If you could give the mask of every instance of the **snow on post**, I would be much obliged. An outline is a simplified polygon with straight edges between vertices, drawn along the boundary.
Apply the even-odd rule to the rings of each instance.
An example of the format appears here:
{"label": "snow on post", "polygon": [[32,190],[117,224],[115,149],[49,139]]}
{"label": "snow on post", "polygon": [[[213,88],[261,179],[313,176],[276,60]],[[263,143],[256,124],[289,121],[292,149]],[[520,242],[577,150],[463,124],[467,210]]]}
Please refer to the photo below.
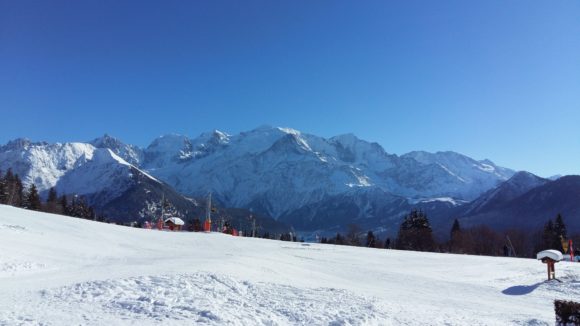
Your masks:
{"label": "snow on post", "polygon": [[563,256],[561,252],[557,250],[546,250],[539,252],[537,255],[537,259],[542,261],[543,263],[547,264],[548,280],[555,279],[555,264],[563,259]]}

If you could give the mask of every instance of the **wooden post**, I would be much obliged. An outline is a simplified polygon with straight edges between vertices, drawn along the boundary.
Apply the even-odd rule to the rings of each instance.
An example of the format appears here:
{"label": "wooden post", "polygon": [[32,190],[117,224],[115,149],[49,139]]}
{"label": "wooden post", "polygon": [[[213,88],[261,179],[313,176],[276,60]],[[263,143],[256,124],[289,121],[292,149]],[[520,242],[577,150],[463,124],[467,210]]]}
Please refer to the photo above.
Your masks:
{"label": "wooden post", "polygon": [[555,279],[555,263],[557,262],[549,258],[545,258],[541,261],[547,265],[548,279],[549,280]]}
{"label": "wooden post", "polygon": [[553,280],[557,280],[555,276],[555,263],[559,262],[563,257],[562,258],[562,253],[556,250],[544,250],[546,251],[542,251],[537,254],[537,259],[540,260],[547,265],[548,277],[548,281]]}
{"label": "wooden post", "polygon": [[546,259],[546,262],[548,274],[548,280],[556,279],[555,278],[555,261],[554,261],[550,259]]}

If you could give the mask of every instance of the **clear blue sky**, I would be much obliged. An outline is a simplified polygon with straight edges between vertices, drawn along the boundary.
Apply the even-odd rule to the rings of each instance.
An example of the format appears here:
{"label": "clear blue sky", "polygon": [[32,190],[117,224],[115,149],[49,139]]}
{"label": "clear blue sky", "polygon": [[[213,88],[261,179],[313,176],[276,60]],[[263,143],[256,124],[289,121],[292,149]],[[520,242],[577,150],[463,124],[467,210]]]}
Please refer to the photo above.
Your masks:
{"label": "clear blue sky", "polygon": [[380,143],[388,152],[400,154],[413,150],[454,150],[479,159],[488,158],[499,164],[516,169],[524,169],[545,176],[556,174],[580,174],[580,1],[531,1],[527,0],[443,1],[208,1],[54,1],[0,0],[0,144],[20,136],[52,142],[89,140],[106,133],[144,147],[154,138],[164,133],[180,133],[192,136],[217,128],[233,134],[265,124],[290,127],[326,137],[351,132],[364,139]]}

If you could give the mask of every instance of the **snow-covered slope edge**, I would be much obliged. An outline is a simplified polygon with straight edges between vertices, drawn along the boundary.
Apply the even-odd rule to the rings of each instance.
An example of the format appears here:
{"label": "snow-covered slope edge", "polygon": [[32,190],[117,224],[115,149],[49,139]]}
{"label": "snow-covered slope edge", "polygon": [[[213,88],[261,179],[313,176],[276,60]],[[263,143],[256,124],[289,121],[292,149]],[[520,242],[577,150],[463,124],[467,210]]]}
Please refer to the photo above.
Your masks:
{"label": "snow-covered slope edge", "polygon": [[458,325],[552,324],[554,319],[552,301],[556,299],[580,300],[580,275],[575,265],[565,262],[558,264],[558,276],[564,283],[544,283],[544,266],[536,260],[411,252],[314,244],[305,244],[236,237],[219,234],[163,232],[130,228],[0,206],[0,321],[2,325],[38,324],[129,325],[189,325],[196,322],[211,325],[294,325],[317,324],[372,325],[396,324],[400,325],[437,324]]}

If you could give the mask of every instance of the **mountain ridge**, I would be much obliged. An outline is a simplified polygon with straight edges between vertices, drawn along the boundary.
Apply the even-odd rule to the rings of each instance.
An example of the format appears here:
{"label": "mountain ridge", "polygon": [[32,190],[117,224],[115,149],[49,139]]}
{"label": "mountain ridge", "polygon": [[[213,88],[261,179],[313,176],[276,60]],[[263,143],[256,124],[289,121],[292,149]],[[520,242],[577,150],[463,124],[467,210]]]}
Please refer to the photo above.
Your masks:
{"label": "mountain ridge", "polygon": [[542,179],[541,183],[527,189],[522,189],[520,193],[507,200],[501,198],[499,203],[495,203],[488,209],[473,212],[464,210],[460,219],[465,225],[470,226],[483,224],[491,226],[498,230],[511,228],[531,230],[536,230],[542,227],[549,220],[555,218],[557,214],[562,214],[569,231],[574,232],[580,231],[580,221],[577,217],[580,213],[580,175],[570,175],[561,177],[555,180]]}
{"label": "mountain ridge", "polygon": [[[134,168],[161,181],[186,197],[199,198],[212,191],[215,200],[225,207],[240,207],[289,222],[309,220],[295,215],[306,206],[312,208],[311,216],[323,216],[342,221],[356,220],[368,212],[368,207],[382,207],[374,218],[378,221],[395,221],[415,203],[439,202],[454,206],[473,199],[510,178],[516,171],[497,166],[488,160],[476,160],[455,152],[411,152],[400,156],[388,153],[380,144],[360,139],[351,133],[325,138],[288,128],[263,126],[234,135],[217,130],[206,132],[195,138],[174,134],[160,136],[144,149],[126,143],[106,134],[87,143],[46,144],[41,142],[36,145],[24,140],[14,141],[0,148],[1,169],[6,169],[10,163],[17,166],[27,162],[18,156],[26,152],[36,163],[26,164],[17,172],[28,176],[30,171],[37,171],[36,175],[25,178],[28,183],[36,179],[53,181],[41,183],[40,190],[44,191],[71,170],[85,170],[92,165],[92,152],[106,149]],[[52,148],[51,145],[78,149],[60,170],[57,163],[45,167],[38,156],[53,159],[60,154],[46,150],[35,153],[37,148]],[[331,200],[349,202],[349,212],[327,211],[328,207],[338,207]],[[394,210],[380,203],[393,195],[393,202],[406,202],[406,204],[393,204]],[[331,225],[334,221],[327,221],[319,225]],[[80,175],[73,179],[83,180]]]}

